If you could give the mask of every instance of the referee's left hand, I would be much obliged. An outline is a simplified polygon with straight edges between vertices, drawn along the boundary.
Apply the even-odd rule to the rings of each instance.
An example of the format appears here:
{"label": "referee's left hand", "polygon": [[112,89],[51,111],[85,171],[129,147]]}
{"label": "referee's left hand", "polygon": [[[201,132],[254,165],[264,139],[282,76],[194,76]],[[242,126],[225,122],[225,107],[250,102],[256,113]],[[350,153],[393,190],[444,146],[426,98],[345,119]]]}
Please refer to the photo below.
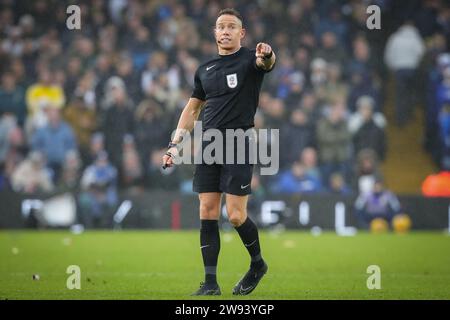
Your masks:
{"label": "referee's left hand", "polygon": [[265,43],[261,42],[257,44],[256,48],[256,52],[255,54],[257,58],[263,58],[268,55],[272,52],[272,50],[271,46]]}

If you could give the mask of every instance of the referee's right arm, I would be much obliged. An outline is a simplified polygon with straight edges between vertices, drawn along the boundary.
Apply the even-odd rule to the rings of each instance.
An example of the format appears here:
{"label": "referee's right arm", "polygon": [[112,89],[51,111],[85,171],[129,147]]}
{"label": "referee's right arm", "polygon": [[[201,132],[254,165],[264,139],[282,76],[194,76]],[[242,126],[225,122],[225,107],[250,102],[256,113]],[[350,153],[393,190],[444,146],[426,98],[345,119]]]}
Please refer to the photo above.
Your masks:
{"label": "referee's right arm", "polygon": [[[174,137],[170,143],[176,144],[180,143],[182,139],[184,133],[192,131],[194,126],[194,122],[197,120],[202,109],[206,102],[195,97],[191,97],[182,112],[178,123]],[[177,149],[175,146],[168,149],[167,153],[163,157],[163,165],[170,168],[173,164],[173,160],[171,155],[177,155]]]}

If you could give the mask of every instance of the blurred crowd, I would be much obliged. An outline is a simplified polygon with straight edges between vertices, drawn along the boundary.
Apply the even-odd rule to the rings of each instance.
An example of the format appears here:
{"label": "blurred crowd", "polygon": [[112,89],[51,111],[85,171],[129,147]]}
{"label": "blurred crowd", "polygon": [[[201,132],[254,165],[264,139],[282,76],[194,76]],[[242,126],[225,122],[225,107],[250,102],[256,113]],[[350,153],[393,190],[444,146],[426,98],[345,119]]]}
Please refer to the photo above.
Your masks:
{"label": "blurred crowd", "polygon": [[[0,0],[0,189],[29,193],[69,190],[86,191],[79,201],[87,206],[114,206],[117,202],[117,189],[159,189],[191,192],[192,166],[185,165],[162,170],[161,159],[181,111],[192,92],[194,75],[198,64],[217,54],[212,30],[219,10],[226,7],[234,7],[242,13],[247,32],[243,45],[253,48],[260,41],[269,42],[277,53],[277,66],[264,83],[255,120],[255,128],[280,128],[280,173],[273,177],[255,176],[252,183],[256,196],[265,193],[301,193],[324,192],[343,194],[371,192],[381,175],[379,167],[388,152],[385,130],[387,125],[384,109],[388,80],[391,73],[396,92],[394,125],[407,126],[416,105],[423,105],[426,110],[426,147],[440,165],[450,165],[450,58],[448,41],[450,34],[450,7],[444,0],[410,1],[402,7],[398,1],[387,0],[371,1],[296,0],[270,1],[216,1],[196,0],[182,1],[94,0],[90,1]],[[81,30],[69,30],[66,25],[66,7],[75,3],[81,8]],[[381,7],[382,30],[368,30],[366,8],[371,3]]]}

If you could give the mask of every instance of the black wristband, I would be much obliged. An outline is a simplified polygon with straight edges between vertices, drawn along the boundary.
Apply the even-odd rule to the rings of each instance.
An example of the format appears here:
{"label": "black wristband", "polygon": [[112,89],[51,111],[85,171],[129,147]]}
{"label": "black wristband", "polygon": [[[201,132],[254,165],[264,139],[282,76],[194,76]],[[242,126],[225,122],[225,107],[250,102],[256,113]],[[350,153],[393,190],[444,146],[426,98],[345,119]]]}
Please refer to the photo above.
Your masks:
{"label": "black wristband", "polygon": [[174,155],[170,152],[168,151],[164,154],[172,158],[174,158]]}
{"label": "black wristband", "polygon": [[273,54],[273,50],[271,50],[271,52],[267,55],[262,58],[263,60],[267,60],[272,58]]}

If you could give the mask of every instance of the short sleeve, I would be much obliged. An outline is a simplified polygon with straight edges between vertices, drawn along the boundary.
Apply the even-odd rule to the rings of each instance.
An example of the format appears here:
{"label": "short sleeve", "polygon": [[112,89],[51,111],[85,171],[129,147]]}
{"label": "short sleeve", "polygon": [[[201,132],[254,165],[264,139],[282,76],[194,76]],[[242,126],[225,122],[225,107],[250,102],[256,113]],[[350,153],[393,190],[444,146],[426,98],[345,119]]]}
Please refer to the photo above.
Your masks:
{"label": "short sleeve", "polygon": [[203,88],[198,72],[200,70],[198,69],[195,74],[194,79],[194,88],[191,97],[194,98],[201,99],[199,100],[205,101],[206,99],[206,95]]}

